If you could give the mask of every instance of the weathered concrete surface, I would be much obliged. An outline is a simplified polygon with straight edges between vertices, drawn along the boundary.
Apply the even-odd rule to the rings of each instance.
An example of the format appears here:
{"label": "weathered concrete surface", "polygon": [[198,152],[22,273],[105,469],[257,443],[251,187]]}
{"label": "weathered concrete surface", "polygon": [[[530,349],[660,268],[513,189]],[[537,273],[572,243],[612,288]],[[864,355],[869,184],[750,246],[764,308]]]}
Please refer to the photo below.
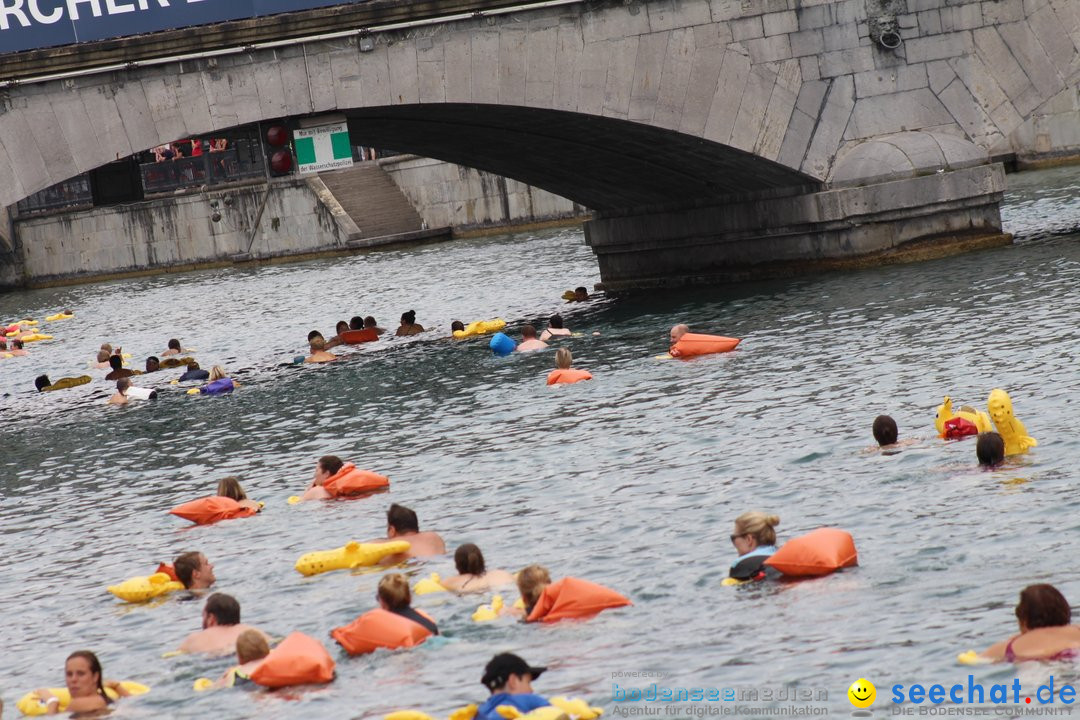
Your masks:
{"label": "weathered concrete surface", "polygon": [[998,205],[1005,187],[1004,170],[999,163],[863,187],[841,188],[793,197],[665,212],[658,209],[647,214],[603,215],[586,223],[586,241],[597,253],[604,289],[611,292],[637,289],[793,275],[816,270],[859,266],[937,257],[966,250],[1011,242],[1011,235],[1002,233]]}
{"label": "weathered concrete surface", "polygon": [[[355,38],[336,39],[8,88],[0,115],[0,204],[7,205],[41,188],[154,144],[259,120],[325,112],[345,112],[369,143],[464,164],[519,180],[600,211],[681,199],[724,201],[735,192],[779,191],[828,179],[838,154],[884,134],[923,131],[957,135],[990,156],[1008,152],[1057,152],[1075,147],[1076,88],[1080,78],[1080,6],[1073,0],[909,0],[896,18],[904,43],[895,51],[881,49],[870,37],[878,0],[631,0],[587,0],[576,4],[374,33],[372,51],[361,51]],[[336,17],[338,29],[370,26],[385,18],[434,17],[462,3],[393,1],[372,3]],[[221,44],[251,39],[222,29]],[[580,171],[602,167],[603,182]],[[77,51],[91,65],[94,45]],[[203,33],[184,32],[174,39],[186,42]],[[243,26],[243,33],[264,32],[257,24]],[[105,43],[100,52],[115,52],[120,45]]]}
{"label": "weathered concrete surface", "polygon": [[572,218],[583,218],[589,214],[585,208],[566,199],[519,182],[466,167],[415,156],[397,156],[378,161],[421,215],[427,227],[453,227],[455,232],[548,222]]}

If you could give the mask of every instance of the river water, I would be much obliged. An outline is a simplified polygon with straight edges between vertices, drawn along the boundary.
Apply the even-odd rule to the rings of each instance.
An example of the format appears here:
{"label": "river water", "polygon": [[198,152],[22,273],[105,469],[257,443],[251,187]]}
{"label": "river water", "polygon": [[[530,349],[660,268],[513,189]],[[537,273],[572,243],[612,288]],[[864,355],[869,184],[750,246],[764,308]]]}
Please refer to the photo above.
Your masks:
{"label": "river water", "polygon": [[[551,669],[534,686],[541,694],[581,696],[614,712],[613,687],[799,687],[815,692],[817,708],[841,718],[851,713],[846,687],[861,676],[876,684],[882,716],[893,684],[962,682],[968,678],[955,653],[989,645],[1014,631],[1013,605],[1022,586],[1051,581],[1075,602],[1080,590],[1069,547],[1080,502],[1069,457],[1080,376],[1075,360],[1080,302],[1080,168],[1011,175],[1005,221],[1020,240],[1013,246],[918,264],[570,305],[558,299],[565,289],[598,281],[595,262],[578,229],[508,235],[280,266],[199,272],[1,295],[0,318],[35,317],[73,308],[77,318],[48,325],[56,340],[32,345],[30,358],[0,360],[4,420],[0,428],[0,570],[4,616],[0,631],[0,695],[9,707],[27,689],[63,683],[63,660],[74,648],[96,649],[109,676],[151,684],[152,694],[119,704],[121,717],[377,717],[396,708],[418,708],[440,717],[487,694],[478,681],[491,654],[509,649]],[[385,509],[392,500],[415,508],[423,528],[441,531],[449,548],[476,541],[492,566],[516,569],[534,562],[619,589],[635,603],[587,622],[540,626],[470,621],[479,598],[422,597],[415,602],[437,618],[445,637],[410,651],[347,658],[326,633],[371,607],[378,574],[335,573],[304,579],[291,567],[299,554],[383,534]],[[104,591],[107,586],[190,549],[203,550],[215,564],[219,589],[240,599],[244,619],[279,637],[297,629],[322,639],[338,661],[335,684],[297,693],[224,691],[196,696],[190,686],[197,676],[217,677],[228,661],[162,657],[201,621],[199,602],[126,607]],[[844,527],[856,538],[861,566],[823,579],[731,589],[720,585],[734,554],[728,538],[734,517],[751,508],[779,514],[781,540],[821,525]],[[106,408],[110,385],[86,365],[101,341],[120,343],[138,365],[172,336],[195,348],[202,365],[224,364],[243,386],[229,398],[188,397],[162,374],[158,401]],[[1005,388],[1039,448],[991,473],[977,469],[972,440],[946,443],[933,436],[933,414],[943,395],[981,407],[993,387]],[[448,342],[449,322],[502,316],[516,326],[559,310],[579,336],[567,342],[595,382],[545,388],[552,352],[494,359],[481,341]],[[430,332],[361,348],[333,367],[290,367],[312,327],[331,335],[335,320],[372,313],[385,325],[410,308]],[[391,493],[361,500],[288,506],[285,499],[306,486],[315,458],[330,452],[390,476]],[[212,492],[218,478],[233,473],[267,509],[254,518],[194,528],[165,513],[171,506]],[[685,321],[697,330],[743,337],[738,352],[686,362],[659,359],[671,324]],[[1059,683],[1078,679],[1073,668],[974,668],[975,681],[1036,683],[1055,671]],[[873,417],[889,412],[913,444],[894,456],[869,452]],[[93,384],[37,396],[31,382],[40,371],[55,377],[91,372]],[[450,557],[412,565],[408,573],[453,572]],[[720,710],[716,702],[675,708],[667,718]]]}

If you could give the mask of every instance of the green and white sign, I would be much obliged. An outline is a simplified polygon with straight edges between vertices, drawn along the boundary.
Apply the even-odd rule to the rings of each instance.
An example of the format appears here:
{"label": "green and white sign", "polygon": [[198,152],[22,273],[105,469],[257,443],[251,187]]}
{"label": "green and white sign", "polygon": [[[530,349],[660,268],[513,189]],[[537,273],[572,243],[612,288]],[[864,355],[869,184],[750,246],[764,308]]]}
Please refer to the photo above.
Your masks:
{"label": "green and white sign", "polygon": [[352,152],[347,123],[341,123],[298,129],[294,131],[294,143],[299,173],[314,173],[353,166]]}

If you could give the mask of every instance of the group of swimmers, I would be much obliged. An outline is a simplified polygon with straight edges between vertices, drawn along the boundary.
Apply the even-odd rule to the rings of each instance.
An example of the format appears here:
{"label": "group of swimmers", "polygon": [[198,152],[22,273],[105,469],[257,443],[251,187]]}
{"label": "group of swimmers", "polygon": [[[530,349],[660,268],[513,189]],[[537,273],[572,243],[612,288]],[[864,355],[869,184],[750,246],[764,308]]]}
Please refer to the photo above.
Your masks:
{"label": "group of swimmers", "polygon": [[[980,466],[989,468],[996,467],[1005,461],[1005,441],[999,433],[994,431],[989,431],[977,434],[975,447],[977,460]],[[888,451],[896,448],[913,440],[903,442],[898,439],[898,428],[894,419],[886,414],[875,417],[872,427],[872,432],[875,440],[881,449]]]}

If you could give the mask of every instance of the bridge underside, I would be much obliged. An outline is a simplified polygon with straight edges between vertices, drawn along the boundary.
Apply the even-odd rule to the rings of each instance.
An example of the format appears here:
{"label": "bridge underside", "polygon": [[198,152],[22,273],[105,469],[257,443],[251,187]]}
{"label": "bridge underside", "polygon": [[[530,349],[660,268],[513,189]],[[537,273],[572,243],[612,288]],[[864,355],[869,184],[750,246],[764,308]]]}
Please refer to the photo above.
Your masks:
{"label": "bridge underside", "polygon": [[592,115],[514,106],[466,104],[426,104],[350,110],[346,113],[353,142],[427,156],[499,174],[547,190],[602,213],[645,207],[796,194],[818,188],[817,180],[773,162],[724,145],[653,126]]}

